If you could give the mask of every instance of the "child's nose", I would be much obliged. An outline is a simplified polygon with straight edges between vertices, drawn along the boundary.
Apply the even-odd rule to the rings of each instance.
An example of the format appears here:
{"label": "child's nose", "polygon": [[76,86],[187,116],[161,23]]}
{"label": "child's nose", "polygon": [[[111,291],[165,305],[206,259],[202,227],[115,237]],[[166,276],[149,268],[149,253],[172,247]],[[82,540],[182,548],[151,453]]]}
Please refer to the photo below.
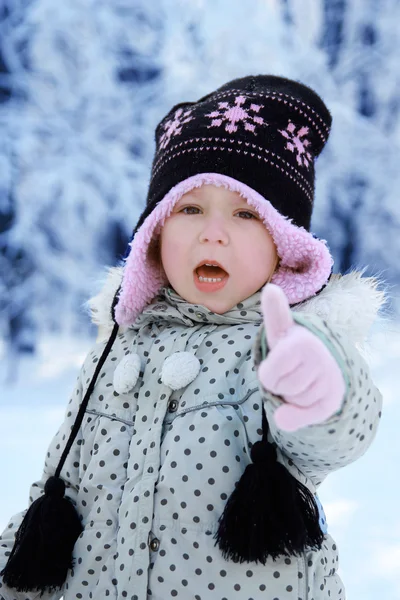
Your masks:
{"label": "child's nose", "polygon": [[210,243],[217,243],[225,245],[229,242],[229,236],[226,225],[223,219],[212,219],[205,223],[200,235],[200,242],[203,243],[207,242]]}

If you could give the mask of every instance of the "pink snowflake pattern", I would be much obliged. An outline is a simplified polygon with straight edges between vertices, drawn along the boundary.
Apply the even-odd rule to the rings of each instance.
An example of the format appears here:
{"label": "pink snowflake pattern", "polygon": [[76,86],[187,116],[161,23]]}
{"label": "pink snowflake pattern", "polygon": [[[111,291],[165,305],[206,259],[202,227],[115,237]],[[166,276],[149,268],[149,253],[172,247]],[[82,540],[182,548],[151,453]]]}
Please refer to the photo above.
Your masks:
{"label": "pink snowflake pattern", "polygon": [[299,165],[308,167],[312,159],[312,155],[307,149],[310,144],[310,141],[304,137],[309,133],[309,128],[306,126],[301,126],[296,133],[296,127],[290,120],[286,129],[287,130],[278,130],[288,141],[285,148],[296,154],[296,160]]}
{"label": "pink snowflake pattern", "polygon": [[163,123],[164,132],[160,139],[160,147],[163,149],[167,147],[172,137],[180,134],[184,125],[189,122],[194,118],[190,116],[192,111],[188,110],[184,111],[184,109],[180,108],[175,113],[172,119],[168,120],[164,125]]}
{"label": "pink snowflake pattern", "polygon": [[242,106],[248,99],[244,96],[237,96],[235,99],[235,104],[231,107],[228,102],[219,102],[218,105],[219,110],[216,110],[205,116],[212,118],[212,121],[208,128],[221,126],[224,121],[227,121],[224,129],[230,133],[235,133],[238,129],[237,123],[243,122],[245,130],[251,131],[256,135],[255,131],[256,125],[261,125],[265,123],[262,117],[250,115],[248,111],[252,111],[258,113],[263,106],[252,103],[247,109]]}

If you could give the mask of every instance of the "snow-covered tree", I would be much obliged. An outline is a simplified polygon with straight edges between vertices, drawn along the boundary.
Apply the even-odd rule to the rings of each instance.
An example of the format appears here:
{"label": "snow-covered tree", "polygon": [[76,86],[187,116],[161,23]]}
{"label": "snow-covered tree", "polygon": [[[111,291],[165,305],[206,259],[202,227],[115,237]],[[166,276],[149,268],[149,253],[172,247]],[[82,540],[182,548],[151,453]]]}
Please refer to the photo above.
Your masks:
{"label": "snow-covered tree", "polygon": [[271,73],[292,77],[314,87],[326,101],[335,118],[331,139],[318,164],[314,232],[328,239],[340,270],[366,262],[372,271],[384,268],[394,282],[400,272],[395,256],[400,241],[396,233],[400,218],[395,196],[398,187],[399,129],[396,25],[400,8],[395,0],[331,0],[257,0],[251,3],[216,0],[211,4],[205,0],[87,0],[56,4],[51,0],[1,0],[0,21],[0,338],[11,340],[26,338],[32,331],[89,332],[89,326],[81,308],[107,264],[113,265],[121,256],[145,201],[154,147],[154,126],[177,101],[195,100],[230,79],[248,74]]}

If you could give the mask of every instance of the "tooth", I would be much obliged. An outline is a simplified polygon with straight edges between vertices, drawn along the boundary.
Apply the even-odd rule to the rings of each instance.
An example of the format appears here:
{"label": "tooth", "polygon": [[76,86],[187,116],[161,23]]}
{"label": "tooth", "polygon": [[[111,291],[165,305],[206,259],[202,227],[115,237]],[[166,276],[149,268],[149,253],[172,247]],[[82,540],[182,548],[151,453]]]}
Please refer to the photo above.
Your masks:
{"label": "tooth", "polygon": [[217,282],[222,281],[222,278],[205,278],[201,276],[199,276],[199,280],[203,282]]}

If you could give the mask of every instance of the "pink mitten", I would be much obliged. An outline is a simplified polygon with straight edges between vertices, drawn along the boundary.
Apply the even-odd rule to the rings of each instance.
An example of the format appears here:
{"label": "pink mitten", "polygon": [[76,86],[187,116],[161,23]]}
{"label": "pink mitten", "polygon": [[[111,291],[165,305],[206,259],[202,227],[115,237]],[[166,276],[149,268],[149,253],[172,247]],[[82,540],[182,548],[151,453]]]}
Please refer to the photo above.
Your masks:
{"label": "pink mitten", "polygon": [[286,296],[281,288],[273,284],[267,284],[262,291],[261,300],[264,319],[265,333],[269,349],[268,357],[259,364],[258,376],[265,389],[282,398],[286,402],[275,411],[274,416],[277,426],[282,430],[292,431],[308,425],[318,423],[327,419],[340,409],[345,393],[345,382],[339,366],[334,358],[322,341],[306,328],[294,322]]}

